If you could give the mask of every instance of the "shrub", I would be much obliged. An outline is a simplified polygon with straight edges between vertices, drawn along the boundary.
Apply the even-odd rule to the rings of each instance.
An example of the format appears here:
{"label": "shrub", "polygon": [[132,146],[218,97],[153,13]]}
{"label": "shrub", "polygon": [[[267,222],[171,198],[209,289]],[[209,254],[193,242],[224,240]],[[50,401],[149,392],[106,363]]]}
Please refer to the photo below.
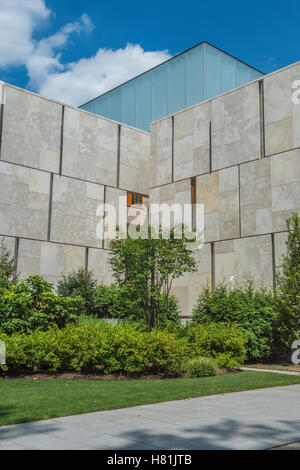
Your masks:
{"label": "shrub", "polygon": [[200,296],[193,312],[193,322],[197,324],[204,324],[214,322],[223,322],[235,324],[244,331],[247,338],[247,356],[249,360],[265,359],[271,356],[273,351],[273,329],[276,313],[275,299],[272,293],[263,291],[255,291],[250,282],[245,289],[237,287],[230,291],[227,286],[220,284],[213,292],[206,289]]}
{"label": "shrub", "polygon": [[288,232],[288,239],[286,243],[287,251],[281,262],[279,273],[277,277],[277,294],[276,301],[279,314],[275,326],[275,335],[276,351],[279,356],[285,356],[290,353],[292,344],[297,337],[297,330],[300,329],[300,217],[295,213],[286,221]]}
{"label": "shrub", "polygon": [[6,245],[4,238],[2,237],[0,244],[0,286],[3,282],[5,284],[11,282],[15,274],[15,266],[14,259],[11,257]]}
{"label": "shrub", "polygon": [[218,372],[218,368],[216,362],[210,358],[204,357],[194,357],[196,358],[186,360],[183,365],[183,371],[187,377],[191,378],[198,377],[202,377],[215,376]]}
{"label": "shrub", "polygon": [[[102,285],[96,290],[95,301],[97,316],[101,318],[115,318],[132,322],[140,322],[147,323],[146,312],[139,294],[134,285],[128,282],[116,287],[116,285],[108,286]],[[159,328],[164,328],[168,322],[178,322],[180,312],[177,299],[173,296],[165,296],[164,294],[160,294],[160,313],[157,322]]]}
{"label": "shrub", "polygon": [[[18,333],[10,335],[0,334],[0,339],[6,343],[7,360],[7,367],[10,372],[31,371],[41,371],[53,373],[59,371],[86,371],[101,370],[106,374],[111,373],[119,373],[129,375],[136,375],[149,372],[173,374],[182,372],[182,363],[189,358],[204,356],[212,358],[219,364],[218,360],[234,361],[238,365],[242,360],[243,349],[241,336],[232,328],[227,332],[220,333],[221,325],[196,326],[187,334],[180,330],[181,334],[158,330],[147,332],[140,331],[132,325],[120,324],[113,326],[103,321],[92,325],[68,325],[64,328],[53,327],[46,331],[36,330],[30,334]],[[212,340],[207,339],[212,335],[219,337]]]}
{"label": "shrub", "polygon": [[57,292],[59,296],[66,297],[77,297],[79,296],[83,299],[82,306],[79,313],[86,315],[98,315],[98,308],[96,304],[95,293],[96,295],[97,282],[92,272],[88,272],[81,268],[76,271],[74,271],[61,277],[57,284]]}
{"label": "shrub", "polygon": [[38,328],[45,330],[55,325],[62,329],[68,323],[74,323],[82,302],[80,298],[66,298],[60,297],[54,294],[51,289],[52,285],[48,283],[38,276],[32,276],[26,280],[3,290],[0,299],[0,327],[3,332],[9,334],[20,332],[29,333]]}
{"label": "shrub", "polygon": [[190,358],[202,356],[214,359],[220,368],[223,367],[231,369],[240,367],[244,362],[246,358],[246,350],[245,345],[246,339],[244,333],[235,325],[231,325],[223,323],[197,324],[190,323],[182,328],[178,334],[186,338],[188,351],[186,355]]}

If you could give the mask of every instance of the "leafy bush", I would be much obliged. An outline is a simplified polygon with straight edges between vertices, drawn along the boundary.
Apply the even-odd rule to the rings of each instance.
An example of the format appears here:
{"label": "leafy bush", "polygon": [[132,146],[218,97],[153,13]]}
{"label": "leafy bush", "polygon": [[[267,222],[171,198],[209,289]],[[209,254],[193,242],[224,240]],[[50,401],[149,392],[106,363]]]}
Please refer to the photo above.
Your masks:
{"label": "leafy bush", "polygon": [[74,271],[61,277],[57,284],[57,292],[59,296],[66,297],[77,297],[79,296],[83,299],[82,306],[79,313],[86,315],[98,315],[98,307],[96,304],[96,300],[95,296],[96,294],[97,282],[92,272],[87,272],[82,267],[76,271]]}
{"label": "leafy bush", "polygon": [[[95,299],[95,307],[98,317],[103,318],[116,318],[133,322],[143,322],[147,323],[146,312],[139,294],[134,285],[128,282],[116,287],[116,285],[108,286],[102,285],[96,290]],[[178,322],[180,312],[177,299],[173,296],[165,296],[164,294],[160,294],[160,313],[157,322],[159,328],[164,328],[169,321],[174,322]]]}
{"label": "leafy bush", "polygon": [[10,287],[2,290],[0,297],[0,331],[10,334],[17,332],[29,333],[38,328],[45,330],[55,325],[62,329],[68,323],[74,323],[79,309],[83,301],[79,298],[65,298],[55,295],[52,291],[52,285],[48,283],[38,276],[32,276],[26,280]]}
{"label": "leafy bush", "polygon": [[295,213],[286,221],[288,232],[288,239],[286,243],[287,251],[286,256],[283,257],[277,278],[277,293],[276,302],[279,314],[275,326],[275,337],[276,353],[280,356],[285,356],[290,353],[291,347],[294,340],[297,339],[297,332],[300,328],[300,217]]}
{"label": "leafy bush", "polygon": [[222,323],[196,324],[190,323],[178,331],[178,334],[186,339],[188,351],[188,357],[192,358],[201,356],[214,358],[219,368],[223,368],[232,369],[240,367],[246,359],[245,336],[241,330],[235,325],[231,325]]}
{"label": "leafy bush", "polygon": [[0,244],[0,292],[5,288],[9,288],[15,276],[15,265],[14,258],[10,254],[7,248],[4,238],[2,237]]}
{"label": "leafy bush", "polygon": [[247,338],[247,356],[249,360],[264,359],[270,357],[273,351],[273,330],[276,313],[275,299],[272,293],[263,291],[255,291],[250,282],[245,289],[237,287],[230,291],[227,286],[220,284],[213,293],[207,289],[201,294],[195,307],[193,313],[193,322],[197,324],[202,324],[220,322],[233,323],[243,330]]}
{"label": "leafy bush", "polygon": [[[137,375],[143,373],[156,372],[176,374],[182,372],[182,364],[186,359],[199,356],[205,356],[215,358],[216,362],[225,355],[238,366],[244,358],[243,339],[239,332],[230,328],[226,334],[224,325],[195,326],[187,332],[181,329],[176,333],[172,333],[166,330],[153,330],[149,332],[143,332],[132,326],[119,324],[115,326],[99,321],[98,324],[77,326],[69,325],[62,329],[55,327],[46,331],[36,330],[30,334],[0,335],[0,339],[6,343],[7,357],[7,367],[10,372],[17,372],[25,370],[50,372],[65,371],[100,370],[106,373],[120,373],[128,375]],[[214,334],[215,339],[209,339]]]}
{"label": "leafy bush", "polygon": [[204,357],[195,357],[197,358],[189,359],[183,363],[183,371],[187,377],[192,378],[196,377],[200,377],[215,376],[218,372],[218,368],[216,362],[210,358]]}

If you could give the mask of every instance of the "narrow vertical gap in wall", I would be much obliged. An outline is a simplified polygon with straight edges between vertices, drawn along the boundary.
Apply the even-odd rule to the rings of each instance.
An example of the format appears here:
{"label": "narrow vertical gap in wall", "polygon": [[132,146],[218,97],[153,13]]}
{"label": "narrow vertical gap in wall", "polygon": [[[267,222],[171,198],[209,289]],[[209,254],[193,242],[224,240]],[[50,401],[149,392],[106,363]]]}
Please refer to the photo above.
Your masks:
{"label": "narrow vertical gap in wall", "polygon": [[259,81],[259,98],[260,118],[260,140],[261,154],[261,158],[263,158],[266,156],[265,149],[265,126],[264,105],[264,83],[263,79]]}
{"label": "narrow vertical gap in wall", "polygon": [[192,177],[191,180],[191,207],[192,227],[192,231],[195,231],[196,229],[196,177]]}
{"label": "narrow vertical gap in wall", "polygon": [[172,141],[171,150],[172,155],[171,156],[171,166],[172,164],[171,171],[171,178],[172,184],[174,181],[174,116],[171,117],[172,126],[171,137]]}
{"label": "narrow vertical gap in wall", "polygon": [[2,138],[3,122],[4,107],[4,103],[1,103],[0,108],[0,160],[1,158],[1,150]]}
{"label": "narrow vertical gap in wall", "polygon": [[63,141],[64,127],[64,123],[65,107],[66,106],[62,105],[61,126],[61,130],[60,145],[60,153],[59,170],[59,175],[62,175],[62,169],[63,151]]}
{"label": "narrow vertical gap in wall", "polygon": [[119,123],[118,128],[118,133],[117,152],[117,167],[116,180],[117,178],[116,184],[117,188],[119,188],[120,182],[120,163],[121,145],[121,126]]}
{"label": "narrow vertical gap in wall", "polygon": [[19,238],[15,238],[14,258],[14,273],[13,277],[14,283],[17,279],[18,267],[19,247]]}
{"label": "narrow vertical gap in wall", "polygon": [[276,261],[275,244],[275,234],[273,233],[271,233],[271,237],[272,255],[272,267],[273,283],[273,287],[275,291],[276,283]]}
{"label": "narrow vertical gap in wall", "polygon": [[87,246],[85,249],[85,271],[88,272],[89,256],[89,249]]}
{"label": "narrow vertical gap in wall", "polygon": [[239,237],[240,239],[242,235],[241,234],[241,189],[240,172],[240,165],[238,165],[238,202],[239,220]]}
{"label": "narrow vertical gap in wall", "polygon": [[215,289],[215,242],[211,242],[211,288],[213,292]]}
{"label": "narrow vertical gap in wall", "polygon": [[50,178],[50,184],[49,199],[48,218],[48,226],[47,237],[47,241],[50,241],[51,229],[52,210],[52,205],[53,187],[53,173],[51,173]]}
{"label": "narrow vertical gap in wall", "polygon": [[212,172],[212,123],[210,119],[209,124],[209,172]]}
{"label": "narrow vertical gap in wall", "polygon": [[106,248],[105,247],[105,242],[104,238],[105,234],[105,212],[106,196],[106,186],[104,186],[104,190],[103,203],[104,207],[103,218],[103,224],[102,241],[102,249]]}

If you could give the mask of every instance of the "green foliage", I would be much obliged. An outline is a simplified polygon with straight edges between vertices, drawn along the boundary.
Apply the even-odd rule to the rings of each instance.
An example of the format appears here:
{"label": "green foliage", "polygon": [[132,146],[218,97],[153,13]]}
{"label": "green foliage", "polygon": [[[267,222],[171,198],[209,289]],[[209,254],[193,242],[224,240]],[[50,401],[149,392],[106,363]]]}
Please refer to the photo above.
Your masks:
{"label": "green foliage", "polygon": [[57,285],[57,291],[59,296],[66,297],[77,297],[79,296],[83,299],[81,311],[78,313],[86,315],[97,315],[98,311],[95,298],[97,285],[97,282],[92,272],[87,272],[82,268],[78,269],[78,270],[62,276]]}
{"label": "green foliage", "polygon": [[270,357],[273,351],[273,327],[276,314],[275,300],[272,293],[263,291],[255,291],[251,283],[247,283],[249,284],[244,288],[237,287],[231,290],[226,285],[219,285],[213,292],[206,289],[200,296],[193,312],[193,322],[203,324],[214,322],[225,322],[229,324],[235,324],[243,330],[247,338],[247,356],[249,360],[255,360]]}
{"label": "green foliage", "polygon": [[290,353],[292,343],[297,337],[297,332],[300,328],[300,217],[294,212],[291,217],[287,219],[288,239],[286,243],[286,255],[282,259],[278,276],[277,277],[277,307],[279,313],[275,332],[276,352],[280,355],[285,355]]}
{"label": "green foliage", "polygon": [[245,356],[245,350],[243,344],[243,337],[239,331],[232,327],[228,328],[224,325],[194,325],[187,327],[178,327],[176,332],[156,330],[142,332],[132,325],[124,324],[111,325],[99,320],[97,324],[75,326],[69,325],[62,329],[54,327],[46,331],[36,330],[29,334],[0,335],[0,339],[6,343],[7,359],[7,367],[10,372],[19,372],[24,370],[52,372],[65,371],[99,370],[105,373],[117,373],[129,375],[137,375],[143,373],[155,372],[176,374],[182,372],[182,364],[186,359],[201,356],[213,358],[217,363],[225,357],[237,367],[242,363]]}
{"label": "green foliage", "polygon": [[74,298],[65,298],[55,295],[52,291],[52,285],[48,283],[38,276],[32,276],[26,280],[3,290],[0,296],[0,330],[8,334],[19,332],[29,333],[38,328],[45,330],[54,325],[62,328],[68,323],[74,323],[78,312],[81,307],[82,300],[78,297]]}
{"label": "green foliage", "polygon": [[183,371],[187,377],[191,378],[202,377],[215,376],[218,372],[218,368],[216,363],[213,359],[205,357],[194,357],[196,358],[186,360],[183,365]]}
{"label": "green foliage", "polygon": [[246,359],[246,352],[245,343],[246,339],[244,334],[238,326],[224,323],[217,323],[197,324],[190,322],[185,326],[178,329],[177,335],[186,339],[188,352],[187,353],[188,357],[192,358],[201,356],[213,358],[220,368],[225,368],[232,369],[240,367]]}
{"label": "green foliage", "polygon": [[[97,311],[97,315],[101,318],[115,318],[126,321],[135,322],[141,322],[146,324],[147,316],[143,306],[143,299],[139,296],[140,292],[133,283],[126,282],[126,283],[119,285],[106,286],[104,285],[97,288],[95,296],[95,307]],[[159,306],[160,310],[157,320],[157,328],[164,328],[168,322],[178,322],[180,313],[177,300],[174,296],[161,293],[159,297]]]}
{"label": "green foliage", "polygon": [[135,305],[133,310],[140,313],[147,323],[149,331],[155,327],[160,327],[162,322],[159,317],[163,316],[168,304],[168,299],[173,279],[177,278],[186,272],[191,272],[196,270],[196,264],[191,251],[188,247],[184,235],[181,239],[177,239],[175,231],[171,229],[169,238],[165,238],[165,235],[161,229],[157,233],[155,238],[151,236],[151,229],[149,226],[147,238],[116,238],[110,242],[110,264],[118,287],[126,286],[128,290],[130,302],[134,301]]}
{"label": "green foliage", "polygon": [[2,238],[0,244],[0,289],[9,287],[9,286],[12,281],[15,274],[15,265],[14,260],[11,256],[6,246],[6,244],[4,238]]}

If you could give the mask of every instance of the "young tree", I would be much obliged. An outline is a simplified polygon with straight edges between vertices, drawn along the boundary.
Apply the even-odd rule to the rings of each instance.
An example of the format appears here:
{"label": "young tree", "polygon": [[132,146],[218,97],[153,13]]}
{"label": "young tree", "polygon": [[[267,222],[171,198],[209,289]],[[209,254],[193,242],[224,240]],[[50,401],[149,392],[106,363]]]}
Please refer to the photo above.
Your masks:
{"label": "young tree", "polygon": [[9,285],[11,281],[12,282],[15,275],[15,265],[14,260],[11,256],[7,248],[4,238],[2,238],[0,244],[0,281],[1,285]]}
{"label": "young tree", "polygon": [[149,226],[148,233],[148,238],[139,238],[135,239],[128,237],[124,239],[116,238],[110,242],[110,263],[113,273],[118,285],[122,285],[126,284],[135,290],[137,296],[145,315],[149,330],[154,327],[158,327],[160,322],[160,313],[163,303],[168,302],[172,281],[187,272],[192,272],[196,270],[196,263],[192,255],[192,251],[188,247],[186,238],[177,239],[173,229],[171,229],[169,239],[164,238],[162,229],[159,230],[156,238],[151,238],[151,230]]}
{"label": "young tree", "polygon": [[290,352],[293,341],[297,338],[297,332],[300,328],[300,218],[297,213],[293,213],[291,217],[286,221],[288,232],[288,239],[286,243],[286,255],[282,259],[278,276],[277,277],[277,301],[279,313],[278,323],[276,330],[277,342],[282,352],[285,353]]}

